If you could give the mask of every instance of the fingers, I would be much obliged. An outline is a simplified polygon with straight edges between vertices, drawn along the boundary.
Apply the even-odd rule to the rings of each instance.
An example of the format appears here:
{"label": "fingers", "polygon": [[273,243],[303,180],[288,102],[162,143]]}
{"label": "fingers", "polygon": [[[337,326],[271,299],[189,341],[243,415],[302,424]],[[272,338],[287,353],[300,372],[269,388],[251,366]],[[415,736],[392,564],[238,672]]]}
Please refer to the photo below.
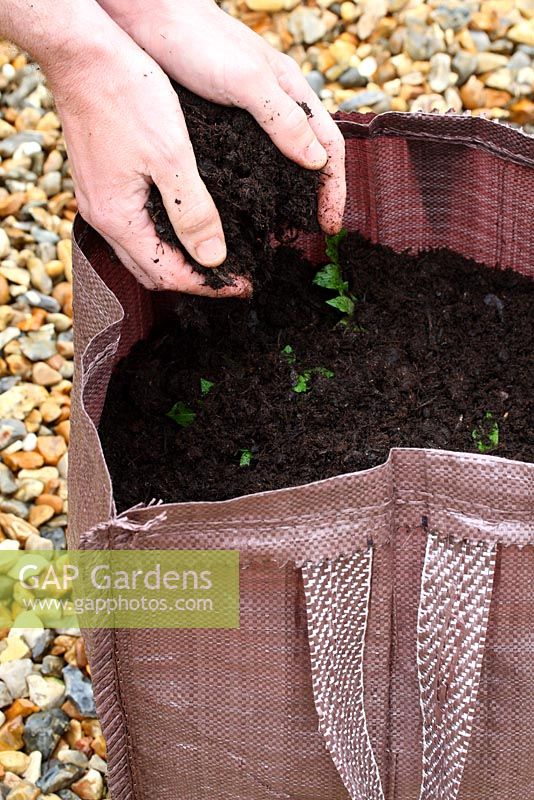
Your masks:
{"label": "fingers", "polygon": [[302,74],[298,66],[291,58],[283,56],[277,58],[276,69],[280,86],[293,101],[306,103],[311,113],[307,121],[328,155],[328,160],[323,172],[323,180],[319,195],[318,215],[321,226],[326,233],[332,234],[337,232],[341,229],[346,198],[345,149],[344,139],[338,127]]}
{"label": "fingers", "polygon": [[254,85],[254,90],[238,103],[250,112],[283,154],[303,167],[310,169],[320,169],[326,164],[327,154],[310,125],[306,113],[280,86],[271,72],[263,75],[260,85]]}
{"label": "fingers", "polygon": [[158,159],[156,170],[151,176],[160,190],[167,213],[178,237],[191,256],[199,263],[207,267],[217,267],[226,259],[226,248],[224,235],[218,211],[209,193],[198,172],[193,150],[185,131],[171,140],[177,141],[176,147],[163,159]]}
{"label": "fingers", "polygon": [[212,297],[246,297],[250,295],[251,289],[249,282],[240,277],[234,277],[234,285],[217,290],[206,285],[204,277],[193,270],[185,260],[184,256],[161,242],[155,232],[153,223],[145,209],[123,230],[116,228],[99,231],[115,251],[120,260],[142,285],[151,290],[169,290]]}

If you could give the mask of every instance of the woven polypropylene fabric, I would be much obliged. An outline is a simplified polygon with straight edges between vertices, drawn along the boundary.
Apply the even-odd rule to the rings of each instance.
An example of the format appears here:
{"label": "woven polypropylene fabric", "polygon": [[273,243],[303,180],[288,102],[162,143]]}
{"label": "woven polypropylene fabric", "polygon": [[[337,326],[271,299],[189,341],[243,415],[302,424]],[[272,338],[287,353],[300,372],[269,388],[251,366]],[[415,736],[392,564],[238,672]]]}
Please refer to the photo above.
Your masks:
{"label": "woven polypropylene fabric", "polygon": [[[70,544],[91,548],[233,548],[241,550],[241,629],[234,631],[87,631],[97,706],[108,743],[112,800],[182,799],[187,800],[348,800],[341,776],[361,754],[349,753],[338,771],[327,748],[314,703],[305,600],[300,565],[360,556],[373,543],[373,560],[363,659],[363,701],[368,737],[387,800],[418,800],[422,785],[423,735],[417,644],[421,583],[429,531],[450,542],[482,543],[496,553],[495,574],[479,688],[472,719],[472,732],[457,800],[534,800],[532,753],[534,749],[534,466],[489,456],[410,449],[392,451],[387,463],[375,469],[299,487],[217,503],[191,503],[137,508],[117,517],[110,480],[96,430],[113,364],[173,306],[173,295],[147,293],[117,261],[99,237],[78,219],[74,247],[75,374],[70,481]],[[494,267],[508,267],[534,277],[534,216],[529,205],[534,194],[534,139],[481,118],[386,114],[378,118],[339,117],[347,145],[349,193],[345,225],[395,250],[446,246]],[[322,257],[320,237],[302,240],[310,257]]]}
{"label": "woven polypropylene fabric", "polygon": [[417,652],[423,724],[423,767],[421,800],[457,800],[468,751],[481,675],[495,565],[495,545],[484,542],[473,543],[469,542],[453,543],[429,534],[424,562],[418,620]]}
{"label": "woven polypropylene fabric", "polygon": [[310,646],[311,675],[319,726],[337,769],[352,800],[385,800],[375,756],[373,752],[368,730],[364,702],[364,648],[367,625],[372,563],[372,547],[348,557],[326,561],[316,565],[307,563],[302,569],[307,609],[307,623]]}

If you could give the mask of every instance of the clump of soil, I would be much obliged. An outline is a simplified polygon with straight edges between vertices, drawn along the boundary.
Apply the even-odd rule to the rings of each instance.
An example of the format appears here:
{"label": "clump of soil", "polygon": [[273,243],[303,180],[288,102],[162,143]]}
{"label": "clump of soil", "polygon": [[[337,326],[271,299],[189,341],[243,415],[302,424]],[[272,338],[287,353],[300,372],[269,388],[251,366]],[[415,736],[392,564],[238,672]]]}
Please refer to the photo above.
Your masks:
{"label": "clump of soil", "polygon": [[[147,341],[139,342],[118,367],[111,380],[100,430],[119,510],[156,498],[169,502],[224,499],[258,491],[286,487],[378,465],[385,460],[391,447],[427,447],[476,452],[482,447],[493,454],[526,461],[534,461],[534,282],[513,272],[489,269],[444,250],[413,255],[395,253],[352,234],[341,245],[341,260],[345,280],[358,300],[353,321],[346,327],[339,326],[341,314],[324,302],[334,294],[312,284],[317,269],[288,247],[275,251],[275,277],[267,286],[259,287],[251,301],[187,299],[197,316],[180,314],[155,330]],[[300,377],[308,372],[308,391],[296,392]],[[166,414],[174,407],[175,416],[191,423],[183,428]],[[203,319],[201,330],[190,319]]]}
{"label": "clump of soil", "polygon": [[[156,186],[152,186],[147,207],[161,241],[181,250],[195,270],[205,276],[206,283],[215,288],[220,288],[229,282],[228,275],[250,275],[255,287],[259,286],[272,265],[272,238],[283,240],[291,237],[291,229],[310,232],[318,230],[317,215],[317,192],[321,178],[321,173],[303,169],[282,154],[248,112],[211,103],[175,84],[193,146],[199,171],[219,211],[227,244],[228,257],[218,270],[206,269],[193,260],[180,243],[172,226]],[[178,192],[174,202],[183,202]]]}

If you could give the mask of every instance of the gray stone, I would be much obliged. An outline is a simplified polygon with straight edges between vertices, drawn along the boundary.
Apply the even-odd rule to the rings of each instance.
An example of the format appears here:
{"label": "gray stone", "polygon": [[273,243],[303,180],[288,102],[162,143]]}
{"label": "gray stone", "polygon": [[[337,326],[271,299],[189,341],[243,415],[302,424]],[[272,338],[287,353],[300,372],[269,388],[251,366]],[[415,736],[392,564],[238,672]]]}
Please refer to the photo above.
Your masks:
{"label": "gray stone", "polygon": [[73,792],[69,789],[65,789],[58,792],[59,797],[63,800],[80,800],[79,796]]}
{"label": "gray stone", "polygon": [[18,489],[17,484],[12,473],[6,465],[2,463],[0,466],[0,494],[4,495],[4,496],[12,494]]}
{"label": "gray stone", "polygon": [[493,52],[508,55],[512,54],[514,50],[514,43],[509,40],[505,39],[498,39],[491,42],[490,51]]}
{"label": "gray stone", "polygon": [[444,92],[451,82],[451,60],[450,55],[443,53],[437,53],[430,59],[431,68],[428,79],[430,87],[433,91],[440,94]]}
{"label": "gray stone", "polygon": [[414,60],[419,60],[428,61],[435,53],[444,50],[442,43],[437,37],[432,34],[431,30],[423,26],[417,25],[410,25],[406,31],[405,42],[405,49],[409,56]]}
{"label": "gray stone", "polygon": [[459,31],[465,27],[471,19],[472,11],[469,7],[461,5],[454,7],[449,7],[445,5],[438,5],[433,13],[433,18],[440,26],[443,30],[452,29],[455,31]]}
{"label": "gray stone", "polygon": [[[42,145],[44,140],[42,133],[35,131],[24,131],[0,141],[0,156],[4,158],[10,158],[21,144],[32,143],[37,143]],[[16,175],[10,175],[10,177],[16,178]]]}
{"label": "gray stone", "polygon": [[0,678],[5,684],[13,698],[18,698],[28,696],[27,683],[26,678],[33,672],[33,666],[32,661],[28,658],[23,659],[16,659],[0,664]]}
{"label": "gray stone", "polygon": [[531,59],[525,51],[518,50],[513,54],[509,60],[508,65],[509,69],[518,71],[523,68],[531,66]]}
{"label": "gray stone", "polygon": [[69,665],[63,669],[63,676],[65,683],[66,690],[65,691],[66,697],[72,701],[82,716],[88,717],[96,717],[96,709],[91,681],[76,667]]}
{"label": "gray stone", "polygon": [[64,529],[59,527],[53,528],[45,528],[40,530],[40,535],[44,538],[49,539],[53,544],[54,550],[62,550],[66,549],[66,538],[65,534]]}
{"label": "gray stone", "polygon": [[293,37],[296,44],[312,44],[323,38],[327,31],[327,27],[319,9],[299,6],[288,15],[287,22],[287,27],[289,32]]}
{"label": "gray stone", "polygon": [[49,758],[54,750],[61,736],[66,730],[69,725],[69,717],[61,709],[55,708],[48,711],[38,712],[29,716],[26,721],[23,737],[28,752],[36,750],[41,752],[45,760]]}
{"label": "gray stone", "polygon": [[24,76],[15,91],[5,96],[4,101],[8,106],[21,107],[23,100],[38,87],[42,80],[41,75],[34,69],[31,73]]}
{"label": "gray stone", "polygon": [[470,33],[475,46],[479,52],[483,52],[489,50],[491,43],[491,41],[487,33],[484,31],[471,30]]}
{"label": "gray stone", "polygon": [[47,230],[37,225],[32,225],[30,231],[32,235],[36,242],[41,243],[46,242],[52,244],[57,244],[61,238],[56,233]]}
{"label": "gray stone", "polygon": [[21,351],[30,361],[45,361],[52,357],[56,352],[56,346],[54,341],[41,341],[32,339],[27,337],[20,342]]}
{"label": "gray stone", "polygon": [[36,785],[40,788],[43,794],[50,794],[69,787],[84,774],[84,769],[74,764],[62,764],[61,762],[54,760],[46,771],[38,781]]}
{"label": "gray stone", "polygon": [[48,197],[50,197],[60,192],[62,187],[62,174],[58,171],[52,171],[42,176],[39,182],[40,187],[44,190]]}
{"label": "gray stone", "polygon": [[[53,631],[47,628],[42,629],[36,628],[24,630],[24,638],[31,650],[33,661],[39,661],[42,657],[54,639],[54,635]],[[40,707],[44,709],[44,705]]]}
{"label": "gray stone", "polygon": [[[28,519],[29,510],[27,505],[21,501],[13,499],[5,499],[0,502],[0,510],[5,513],[11,513],[23,519]],[[1,489],[1,479],[0,481],[0,491]],[[14,491],[16,490],[16,484]]]}
{"label": "gray stone", "polygon": [[0,353],[8,343],[21,336],[21,330],[18,328],[9,326],[0,333]]}
{"label": "gray stone", "polygon": [[31,306],[41,308],[48,312],[54,313],[58,313],[61,309],[59,302],[54,298],[32,289],[25,293],[23,296]]}
{"label": "gray stone", "polygon": [[467,81],[469,77],[475,73],[478,65],[478,59],[476,55],[460,49],[453,58],[452,63],[452,69],[458,76],[458,85],[462,85]]}
{"label": "gray stone", "polygon": [[6,377],[0,378],[0,394],[1,394],[7,391],[11,388],[16,385],[20,382],[20,376],[8,376]]}
{"label": "gray stone", "polygon": [[0,680],[0,708],[3,708],[11,704],[13,700],[13,698],[6,685],[4,681]]}
{"label": "gray stone", "polygon": [[306,74],[306,79],[308,83],[316,94],[318,95],[323,88],[325,84],[325,78],[319,70],[313,70]]}
{"label": "gray stone", "polygon": [[363,87],[367,85],[368,79],[364,76],[362,76],[356,67],[352,67],[343,72],[339,79],[340,85],[344,88],[348,88]]}
{"label": "gray stone", "polygon": [[62,670],[64,666],[64,661],[60,656],[46,655],[43,659],[41,667],[41,673],[47,676],[62,677]]}
{"label": "gray stone", "polygon": [[348,112],[355,111],[364,106],[369,106],[371,107],[380,102],[386,97],[385,93],[377,90],[371,90],[367,91],[364,91],[345,101],[340,106],[340,110]]}
{"label": "gray stone", "polygon": [[48,242],[42,242],[37,245],[36,252],[37,256],[45,263],[56,259],[57,252],[56,245]]}

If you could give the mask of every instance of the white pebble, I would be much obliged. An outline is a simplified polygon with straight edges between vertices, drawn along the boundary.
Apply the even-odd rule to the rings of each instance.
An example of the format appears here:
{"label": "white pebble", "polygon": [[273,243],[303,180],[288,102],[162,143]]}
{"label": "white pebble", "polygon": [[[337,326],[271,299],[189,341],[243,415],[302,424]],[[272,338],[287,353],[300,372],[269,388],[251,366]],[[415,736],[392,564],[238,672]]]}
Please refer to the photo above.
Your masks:
{"label": "white pebble", "polygon": [[30,452],[36,449],[37,443],[37,438],[35,433],[29,433],[25,438],[22,443],[22,449],[27,452]]}

